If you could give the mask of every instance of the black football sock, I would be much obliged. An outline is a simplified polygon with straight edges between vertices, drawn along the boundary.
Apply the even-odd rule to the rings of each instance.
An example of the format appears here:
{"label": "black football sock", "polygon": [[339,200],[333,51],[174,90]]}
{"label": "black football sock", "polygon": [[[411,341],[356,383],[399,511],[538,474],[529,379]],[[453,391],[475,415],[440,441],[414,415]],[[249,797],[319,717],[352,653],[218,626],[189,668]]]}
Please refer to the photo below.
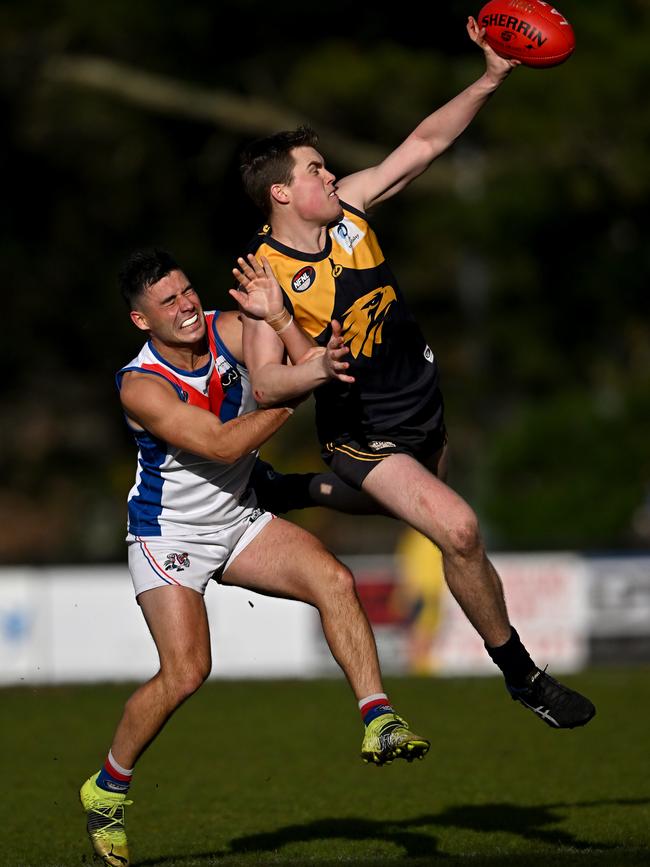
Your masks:
{"label": "black football sock", "polygon": [[352,487],[332,472],[324,472],[312,476],[309,487],[310,494],[314,505],[318,505],[349,514],[366,515],[384,515],[388,514],[378,502],[365,492]]}
{"label": "black football sock", "polygon": [[506,643],[497,647],[491,647],[485,644],[486,650],[493,661],[502,671],[507,684],[515,688],[523,688],[526,684],[526,678],[536,667],[530,656],[521,641],[515,628],[511,626],[511,635]]}
{"label": "black football sock", "polygon": [[251,473],[251,485],[255,491],[260,506],[276,514],[281,514],[293,510],[319,506],[354,515],[387,515],[382,506],[366,493],[350,486],[332,472],[314,473],[290,473],[284,474],[277,471],[268,463],[258,458]]}
{"label": "black football sock", "polygon": [[275,485],[278,495],[285,505],[282,511],[288,511],[307,508],[319,505],[314,499],[312,495],[311,484],[316,475],[315,473],[291,473],[289,474],[277,474],[276,483]]}
{"label": "black football sock", "polygon": [[312,473],[298,474],[283,474],[278,472],[268,463],[258,458],[253,469],[250,482],[256,494],[259,505],[276,514],[282,514],[291,510],[305,508],[317,505],[313,500],[310,491],[310,483],[316,474]]}

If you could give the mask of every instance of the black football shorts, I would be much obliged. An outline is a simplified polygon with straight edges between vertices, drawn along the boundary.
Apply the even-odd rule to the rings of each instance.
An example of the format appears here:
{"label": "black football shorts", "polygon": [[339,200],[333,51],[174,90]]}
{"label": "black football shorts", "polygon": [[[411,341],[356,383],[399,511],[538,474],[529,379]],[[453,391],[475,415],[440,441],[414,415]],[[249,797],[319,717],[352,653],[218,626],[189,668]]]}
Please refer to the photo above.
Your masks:
{"label": "black football shorts", "polygon": [[410,427],[398,428],[394,431],[356,439],[347,437],[325,444],[321,453],[324,461],[337,476],[354,488],[360,489],[364,480],[370,471],[389,456],[395,454],[408,454],[425,465],[447,442],[447,433],[443,420],[433,430],[420,430]]}

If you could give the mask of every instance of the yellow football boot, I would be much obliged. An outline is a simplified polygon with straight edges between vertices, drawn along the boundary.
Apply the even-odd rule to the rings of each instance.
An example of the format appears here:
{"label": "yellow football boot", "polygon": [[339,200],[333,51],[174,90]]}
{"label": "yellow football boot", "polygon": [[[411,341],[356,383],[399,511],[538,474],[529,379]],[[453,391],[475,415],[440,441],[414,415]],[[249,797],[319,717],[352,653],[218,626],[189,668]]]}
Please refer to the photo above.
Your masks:
{"label": "yellow football boot", "polygon": [[416,758],[423,759],[430,747],[430,741],[410,731],[407,722],[392,712],[377,717],[369,723],[366,729],[361,751],[361,756],[365,762],[379,765],[388,764],[396,758],[403,758],[410,762]]}
{"label": "yellow football boot", "polygon": [[106,791],[96,785],[98,773],[88,779],[80,788],[80,798],[83,808],[87,814],[87,831],[96,854],[109,867],[129,867],[130,862],[124,822],[124,807],[133,804],[125,795]]}

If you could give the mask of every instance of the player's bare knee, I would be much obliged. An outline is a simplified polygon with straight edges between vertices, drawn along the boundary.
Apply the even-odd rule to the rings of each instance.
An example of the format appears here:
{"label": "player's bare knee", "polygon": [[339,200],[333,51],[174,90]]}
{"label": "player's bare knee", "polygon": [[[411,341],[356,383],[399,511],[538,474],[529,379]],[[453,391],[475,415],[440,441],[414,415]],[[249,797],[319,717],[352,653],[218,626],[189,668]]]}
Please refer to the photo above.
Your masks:
{"label": "player's bare knee", "polygon": [[447,531],[447,537],[443,546],[443,552],[448,556],[468,560],[482,556],[483,545],[477,518],[473,513],[469,511]]}
{"label": "player's bare knee", "polygon": [[207,678],[207,673],[204,673],[199,669],[185,671],[184,675],[176,680],[176,694],[180,701],[184,700],[196,692],[201,686]]}
{"label": "player's bare knee", "polygon": [[319,588],[322,592],[322,597],[328,600],[339,599],[354,596],[356,592],[354,578],[350,570],[336,559],[333,558],[327,569],[327,580],[320,583]]}
{"label": "player's bare knee", "polygon": [[162,670],[168,689],[179,704],[198,690],[210,674],[211,666],[210,660],[197,655],[196,658],[184,660],[168,666]]}
{"label": "player's bare knee", "polygon": [[336,588],[341,595],[347,596],[356,594],[356,589],[354,577],[350,570],[342,564],[337,562],[336,579]]}

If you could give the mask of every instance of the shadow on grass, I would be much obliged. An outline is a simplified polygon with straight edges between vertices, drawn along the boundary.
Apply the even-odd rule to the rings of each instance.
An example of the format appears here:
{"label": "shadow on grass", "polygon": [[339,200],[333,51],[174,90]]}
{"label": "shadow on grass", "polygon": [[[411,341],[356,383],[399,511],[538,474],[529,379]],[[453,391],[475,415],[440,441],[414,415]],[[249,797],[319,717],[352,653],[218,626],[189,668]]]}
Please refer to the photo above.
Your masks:
{"label": "shadow on grass", "polygon": [[[553,865],[570,864],[590,852],[590,862],[610,865],[623,862],[613,859],[613,851],[618,849],[626,864],[648,863],[629,859],[620,846],[591,841],[554,827],[566,817],[561,810],[584,807],[645,805],[650,803],[650,798],[631,798],[529,806],[507,803],[448,807],[439,813],[392,821],[361,818],[331,818],[287,826],[268,832],[246,835],[232,840],[227,851],[199,853],[138,861],[136,867],[217,861],[255,855],[259,864],[264,864],[264,853],[273,854],[273,863],[277,864],[281,848],[291,844],[338,840],[359,841],[384,841],[400,848],[403,855],[385,859],[386,864],[394,864],[396,860],[413,859],[413,863],[426,863],[428,859],[458,864],[465,859],[438,851],[438,842],[434,834],[436,828],[451,828],[487,833],[507,833],[517,835],[528,842],[535,842],[564,850],[553,855]],[[520,853],[511,855],[485,856],[467,855],[473,864],[548,864],[550,852],[544,854]],[[309,857],[309,863],[326,865],[329,860]],[[294,857],[288,856],[287,862],[299,863]],[[384,863],[374,859],[367,865]],[[355,859],[355,864],[364,865],[365,861]]]}

